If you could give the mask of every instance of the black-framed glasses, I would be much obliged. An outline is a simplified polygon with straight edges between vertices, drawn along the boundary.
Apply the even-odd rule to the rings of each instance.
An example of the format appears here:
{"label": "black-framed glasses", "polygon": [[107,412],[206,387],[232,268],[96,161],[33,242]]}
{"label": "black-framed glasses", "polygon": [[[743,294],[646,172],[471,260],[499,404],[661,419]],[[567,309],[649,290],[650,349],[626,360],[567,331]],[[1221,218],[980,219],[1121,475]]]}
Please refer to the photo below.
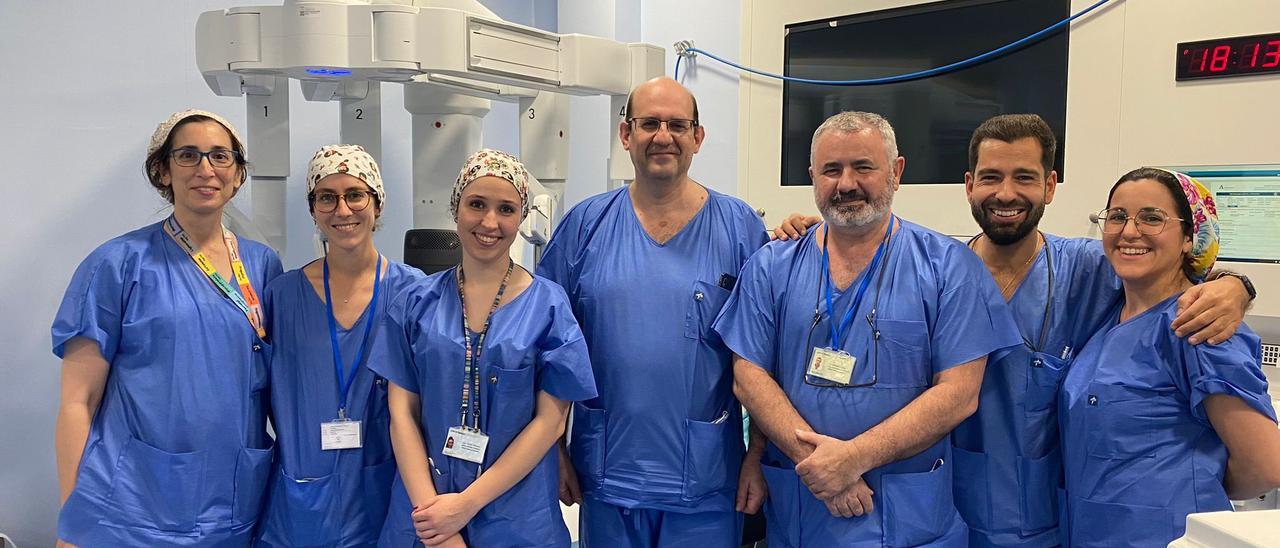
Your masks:
{"label": "black-framed glasses", "polygon": [[208,159],[211,166],[218,168],[226,168],[242,163],[241,155],[237,151],[225,149],[215,149],[203,152],[193,147],[182,147],[170,151],[169,155],[176,165],[184,167],[193,167],[198,165],[202,159]]}
{"label": "black-framed glasses", "polygon": [[850,383],[840,383],[816,376],[808,374],[809,366],[813,361],[816,348],[814,338],[814,334],[824,317],[830,318],[830,315],[816,312],[810,327],[806,343],[808,350],[806,355],[804,382],[809,385],[824,388],[854,388],[874,386],[878,381],[878,345],[881,334],[877,326],[876,317],[876,311],[874,307],[865,318],[870,327],[872,341],[870,353],[862,359],[869,357],[871,361],[870,378],[866,378],[865,373],[868,368],[855,363],[850,379]]}
{"label": "black-framed glasses", "polygon": [[1184,219],[1173,217],[1158,208],[1149,207],[1140,209],[1135,215],[1129,215],[1124,208],[1112,208],[1103,210],[1095,216],[1095,220],[1104,234],[1120,234],[1131,219],[1134,223],[1135,227],[1141,234],[1150,235],[1156,235],[1162,233],[1169,221],[1184,221]]}
{"label": "black-framed glasses", "polygon": [[687,134],[698,125],[698,121],[689,119],[674,119],[664,120],[656,118],[646,117],[633,117],[626,121],[643,132],[651,134],[656,133],[660,130],[663,124],[665,124],[669,133],[675,136],[681,136]]}
{"label": "black-framed glasses", "polygon": [[317,211],[323,213],[331,213],[336,209],[339,201],[345,201],[349,210],[356,212],[364,210],[372,201],[372,193],[366,190],[352,189],[340,194],[328,191],[312,192],[309,196],[312,206]]}

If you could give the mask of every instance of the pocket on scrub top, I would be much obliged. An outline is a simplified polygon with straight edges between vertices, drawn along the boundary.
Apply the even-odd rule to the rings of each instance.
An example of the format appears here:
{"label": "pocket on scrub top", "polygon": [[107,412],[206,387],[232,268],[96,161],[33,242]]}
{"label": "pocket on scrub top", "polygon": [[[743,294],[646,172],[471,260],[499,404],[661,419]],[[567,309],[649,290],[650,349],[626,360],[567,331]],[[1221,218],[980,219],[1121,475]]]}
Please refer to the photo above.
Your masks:
{"label": "pocket on scrub top", "polygon": [[572,406],[573,415],[570,451],[571,458],[580,482],[593,484],[597,486],[603,482],[607,442],[607,411],[603,409],[591,409],[579,402],[574,402]]}
{"label": "pocket on scrub top", "polygon": [[767,542],[770,547],[796,547],[800,545],[800,487],[799,479],[793,469],[782,468],[762,464],[762,473],[767,484],[768,492],[764,507],[767,529]]}
{"label": "pocket on scrub top", "polygon": [[711,326],[730,295],[729,291],[714,284],[701,281],[695,281],[689,291],[689,302],[686,315],[686,322],[685,337],[692,339],[701,339],[716,335]]}
{"label": "pocket on scrub top", "polygon": [[957,509],[967,524],[985,531],[996,529],[993,525],[994,514],[990,498],[991,490],[988,469],[988,459],[985,453],[968,451],[952,446],[952,461],[955,465],[954,494]]}
{"label": "pocket on scrub top", "polygon": [[265,449],[241,448],[237,463],[234,482],[234,492],[233,521],[237,524],[251,524],[258,520],[272,464],[274,445]]}
{"label": "pocket on scrub top", "polygon": [[1030,412],[1042,411],[1056,405],[1057,394],[1069,362],[1042,352],[1033,352],[1027,367],[1027,377],[1025,397],[1025,411]]}
{"label": "pocket on scrub top", "polygon": [[1154,458],[1157,445],[1156,434],[1148,417],[1160,398],[1168,397],[1168,394],[1157,391],[1092,382],[1086,395],[1086,443],[1088,452],[1091,456],[1108,459],[1125,458]]}
{"label": "pocket on scrub top", "polygon": [[[876,329],[880,331],[881,337],[874,347],[868,350],[867,355],[872,361],[871,366],[875,368],[877,379],[876,387],[887,388],[926,387],[931,385],[933,376],[929,340],[928,326],[924,321],[910,320],[876,319]],[[854,321],[866,321],[856,317]]]}
{"label": "pocket on scrub top", "polygon": [[310,478],[294,478],[281,467],[276,470],[272,485],[266,521],[261,528],[264,540],[277,545],[304,547],[329,545],[339,538],[336,526],[339,522],[333,514],[334,510],[336,483],[333,475]]}
{"label": "pocket on scrub top", "polygon": [[110,503],[113,509],[109,522],[126,527],[142,527],[177,533],[191,533],[196,527],[196,521],[203,509],[213,503],[210,490],[217,491],[221,486],[210,486],[206,474],[207,452],[169,453],[131,437],[125,444],[112,480]]}
{"label": "pocket on scrub top", "polygon": [[1033,459],[1018,457],[1018,471],[1021,490],[1020,498],[1021,520],[1020,529],[1022,534],[1032,534],[1054,526],[1058,523],[1058,507],[1057,486],[1061,484],[1062,463],[1059,449],[1055,449],[1040,459]]}
{"label": "pocket on scrub top", "polygon": [[534,417],[534,403],[536,392],[534,385],[534,367],[530,366],[516,369],[509,369],[498,367],[491,368],[488,380],[491,384],[489,406],[494,412],[486,416],[486,425],[495,435],[502,430],[494,427],[501,425],[513,431],[513,436],[521,431]]}
{"label": "pocket on scrub top", "polygon": [[728,418],[718,423],[698,421],[686,419],[686,441],[684,458],[683,499],[687,501],[693,501],[732,486],[736,488],[736,472],[739,468],[743,451],[740,440],[741,432],[741,422],[728,413]]}
{"label": "pocket on scrub top", "polygon": [[1176,538],[1171,513],[1162,507],[1098,502],[1079,498],[1074,500],[1074,515],[1082,518],[1070,534],[1071,546],[1080,547],[1144,546],[1166,546]]}
{"label": "pocket on scrub top", "polygon": [[885,507],[882,517],[886,543],[891,546],[916,546],[931,542],[943,535],[946,531],[955,508],[952,490],[952,465],[944,461],[942,465],[928,472],[883,475],[881,479],[881,498]]}

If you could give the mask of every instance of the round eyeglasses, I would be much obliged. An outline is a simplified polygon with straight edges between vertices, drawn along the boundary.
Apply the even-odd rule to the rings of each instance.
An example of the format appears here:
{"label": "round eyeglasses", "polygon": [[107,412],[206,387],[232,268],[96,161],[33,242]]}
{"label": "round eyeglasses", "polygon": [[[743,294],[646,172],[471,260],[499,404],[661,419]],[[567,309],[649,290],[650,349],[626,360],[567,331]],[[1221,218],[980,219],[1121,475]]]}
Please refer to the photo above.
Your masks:
{"label": "round eyeglasses", "polygon": [[372,193],[366,190],[350,189],[341,194],[330,192],[314,192],[309,195],[309,200],[316,211],[323,213],[331,213],[336,209],[339,201],[345,201],[349,210],[355,212],[364,210],[370,204]]}
{"label": "round eyeglasses", "polygon": [[211,166],[218,168],[227,168],[242,162],[241,155],[234,150],[222,149],[216,149],[205,152],[200,151],[193,147],[183,147],[172,150],[169,154],[176,165],[184,167],[193,167],[198,165],[202,160],[207,158]]}
{"label": "round eyeglasses", "polygon": [[1184,219],[1170,216],[1158,208],[1151,207],[1142,209],[1132,216],[1123,208],[1116,208],[1106,209],[1096,214],[1093,218],[1104,234],[1120,234],[1131,219],[1134,223],[1135,227],[1142,235],[1156,235],[1162,233],[1169,221],[1184,221]]}

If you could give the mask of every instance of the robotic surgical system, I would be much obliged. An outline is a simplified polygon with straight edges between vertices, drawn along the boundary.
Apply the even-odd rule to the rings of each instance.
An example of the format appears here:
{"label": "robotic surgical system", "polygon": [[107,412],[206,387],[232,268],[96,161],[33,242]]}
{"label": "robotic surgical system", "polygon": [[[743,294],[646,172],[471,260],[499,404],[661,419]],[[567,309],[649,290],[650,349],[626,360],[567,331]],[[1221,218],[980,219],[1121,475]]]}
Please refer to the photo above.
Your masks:
{"label": "robotic surgical system", "polygon": [[[404,104],[412,119],[413,227],[406,235],[406,262],[429,271],[449,266],[448,254],[457,253],[448,208],[453,175],[468,154],[481,148],[482,121],[494,100],[519,103],[520,158],[536,181],[531,190],[531,213],[520,229],[525,239],[537,248],[549,240],[566,178],[568,159],[568,96],[610,95],[612,112],[622,112],[631,87],[665,72],[664,50],[651,44],[626,43],[580,34],[557,34],[504,21],[475,0],[286,0],[283,5],[239,7],[201,13],[196,26],[196,62],[207,84],[219,96],[247,97],[247,145],[253,152],[252,217],[233,210],[229,221],[234,228],[268,243],[281,253],[285,247],[285,181],[289,174],[289,79],[299,79],[306,100],[340,102],[340,142],[363,145],[381,163],[381,82],[404,84]],[[614,139],[608,163],[609,179],[618,183],[635,177],[625,152]]]}

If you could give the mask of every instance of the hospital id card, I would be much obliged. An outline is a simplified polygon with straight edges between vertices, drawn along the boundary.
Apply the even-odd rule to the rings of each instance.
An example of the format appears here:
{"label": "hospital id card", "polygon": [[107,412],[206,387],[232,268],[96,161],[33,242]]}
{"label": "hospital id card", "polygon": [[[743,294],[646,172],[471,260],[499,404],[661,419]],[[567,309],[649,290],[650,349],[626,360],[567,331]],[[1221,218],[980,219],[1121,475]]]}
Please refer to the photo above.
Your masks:
{"label": "hospital id card", "polygon": [[442,453],[447,456],[457,458],[478,464],[482,464],[489,439],[487,435],[475,429],[458,426],[449,429]]}
{"label": "hospital id card", "polygon": [[827,348],[815,347],[806,374],[837,383],[846,385],[850,382],[857,359],[842,350],[838,351]]}
{"label": "hospital id card", "polygon": [[357,449],[361,447],[361,421],[345,420],[336,420],[321,423],[321,438],[322,450]]}

